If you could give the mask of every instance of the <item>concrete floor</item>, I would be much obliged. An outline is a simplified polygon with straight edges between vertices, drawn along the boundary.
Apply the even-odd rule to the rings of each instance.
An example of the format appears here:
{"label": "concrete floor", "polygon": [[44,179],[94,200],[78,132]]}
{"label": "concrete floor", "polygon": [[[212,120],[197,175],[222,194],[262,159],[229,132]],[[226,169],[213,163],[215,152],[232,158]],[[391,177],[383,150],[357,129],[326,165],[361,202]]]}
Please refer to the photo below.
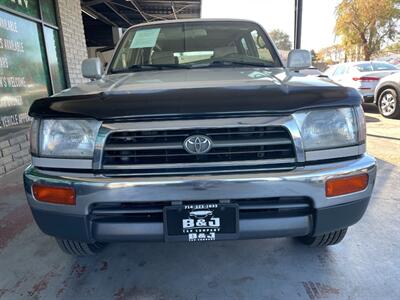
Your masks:
{"label": "concrete floor", "polygon": [[400,120],[394,119],[388,119],[379,114],[375,105],[369,104],[363,106],[366,113],[367,129],[367,151],[372,154],[377,158],[382,159],[395,165],[400,166]]}
{"label": "concrete floor", "polygon": [[[279,239],[188,244],[182,243],[170,244],[158,243],[114,244],[96,257],[86,258],[74,258],[63,254],[52,239],[42,234],[34,224],[24,198],[21,182],[22,169],[0,179],[0,299],[160,299],[375,299],[400,299],[400,217],[400,166],[386,161],[384,148],[390,152],[397,149],[397,155],[400,156],[400,150],[397,139],[387,139],[387,132],[399,133],[400,121],[382,119],[373,111],[369,111],[368,129],[376,118],[380,123],[377,129],[372,128],[368,133],[384,137],[369,137],[368,148],[379,157],[379,173],[373,198],[364,218],[356,225],[351,228],[342,244],[326,249],[310,249],[290,239]],[[396,127],[385,132],[385,126]]]}

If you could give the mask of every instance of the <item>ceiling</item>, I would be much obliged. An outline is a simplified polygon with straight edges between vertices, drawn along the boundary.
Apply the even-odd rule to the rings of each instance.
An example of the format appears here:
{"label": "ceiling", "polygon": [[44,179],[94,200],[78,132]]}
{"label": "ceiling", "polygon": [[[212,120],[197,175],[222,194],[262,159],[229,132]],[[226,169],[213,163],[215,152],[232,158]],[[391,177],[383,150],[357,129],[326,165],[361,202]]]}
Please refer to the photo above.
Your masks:
{"label": "ceiling", "polygon": [[183,0],[176,0],[172,1],[168,0],[81,0],[82,13],[87,43],[88,47],[99,46],[113,46],[112,35],[112,27],[117,27],[126,28],[139,23],[165,20],[182,19],[199,18],[201,10],[201,0],[193,0],[189,1]]}

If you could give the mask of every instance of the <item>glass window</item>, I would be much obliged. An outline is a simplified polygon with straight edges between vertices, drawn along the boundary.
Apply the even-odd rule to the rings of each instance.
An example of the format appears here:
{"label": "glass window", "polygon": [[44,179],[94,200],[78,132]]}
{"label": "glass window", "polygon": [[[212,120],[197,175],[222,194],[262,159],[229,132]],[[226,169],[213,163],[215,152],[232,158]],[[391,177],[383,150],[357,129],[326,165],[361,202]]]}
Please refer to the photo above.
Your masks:
{"label": "glass window", "polygon": [[339,65],[336,69],[333,76],[340,76],[346,73],[347,69],[347,66],[345,65]]}
{"label": "glass window", "polygon": [[368,63],[357,64],[353,66],[353,68],[360,72],[366,72],[373,71],[373,69],[372,64],[368,62]]}
{"label": "glass window", "polygon": [[[45,97],[52,93],[56,93],[66,88],[66,83],[61,54],[59,33],[57,27],[57,21],[54,0],[17,0],[0,0],[0,136],[13,130],[15,126],[30,122],[28,111],[30,106],[34,100]],[[8,13],[8,10],[16,13]]]}
{"label": "glass window", "polygon": [[198,61],[210,59],[214,54],[214,52],[212,51],[190,51],[188,52],[182,52],[174,53],[174,56],[178,58],[178,63],[181,64],[190,63]]}
{"label": "glass window", "polygon": [[2,5],[11,9],[18,12],[26,14],[30,16],[38,18],[40,18],[38,1],[36,0],[7,0],[0,0],[0,5]]}
{"label": "glass window", "polygon": [[248,54],[249,52],[249,48],[244,37],[243,39],[242,37],[241,42],[242,46],[244,51],[244,53]]}
{"label": "glass window", "polygon": [[[50,77],[50,72],[49,68],[48,63],[44,63],[44,65],[43,65],[46,76],[47,87],[48,93],[49,95],[53,90],[52,85]],[[46,56],[46,48],[44,36],[44,32],[41,30],[39,30],[39,36],[41,52],[44,60],[45,60]]]}
{"label": "glass window", "polygon": [[373,62],[372,64],[374,71],[378,71],[393,70],[398,70],[394,65],[384,62]]}
{"label": "glass window", "polygon": [[[49,92],[48,87],[48,77],[45,67],[46,63],[40,40],[40,25],[34,22],[0,11],[0,20],[6,20],[6,23],[0,22],[0,125],[0,129],[28,122],[27,111],[33,100],[47,96]],[[1,25],[2,24],[7,24],[7,26]]]}
{"label": "glass window", "polygon": [[57,25],[54,2],[53,0],[40,0],[41,5],[42,15],[43,21],[53,25]]}
{"label": "glass window", "polygon": [[256,47],[257,53],[259,58],[264,60],[267,61],[272,62],[273,60],[270,50],[266,46],[265,41],[262,36],[258,30],[253,30],[251,33],[251,35],[253,39],[254,44]]}
{"label": "glass window", "polygon": [[[190,65],[205,64],[225,60],[264,64],[272,67],[281,66],[276,53],[263,32],[257,24],[249,22],[193,22],[177,24],[167,24],[160,26],[147,26],[130,30],[121,45],[111,68],[111,72],[126,72],[131,67],[139,65],[173,65],[188,64],[188,59],[178,59],[178,57],[190,57]],[[242,41],[245,37],[248,51],[244,51]]]}
{"label": "glass window", "polygon": [[60,92],[62,90],[66,88],[64,72],[63,71],[63,67],[61,51],[58,31],[45,26],[44,28],[45,42],[46,46],[50,72],[51,72],[51,76],[53,83],[54,93]]}

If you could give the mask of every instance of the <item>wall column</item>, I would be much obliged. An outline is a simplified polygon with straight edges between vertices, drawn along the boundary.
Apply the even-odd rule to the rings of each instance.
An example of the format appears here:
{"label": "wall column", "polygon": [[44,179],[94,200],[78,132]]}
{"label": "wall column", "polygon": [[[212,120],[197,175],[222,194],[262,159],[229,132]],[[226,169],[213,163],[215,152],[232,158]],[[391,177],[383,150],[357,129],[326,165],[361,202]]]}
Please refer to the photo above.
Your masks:
{"label": "wall column", "polygon": [[65,72],[68,86],[72,86],[86,82],[88,81],[82,77],[81,66],[82,61],[88,57],[85,36],[82,17],[80,0],[57,0],[57,14],[59,18],[60,34],[63,51],[65,67]]}

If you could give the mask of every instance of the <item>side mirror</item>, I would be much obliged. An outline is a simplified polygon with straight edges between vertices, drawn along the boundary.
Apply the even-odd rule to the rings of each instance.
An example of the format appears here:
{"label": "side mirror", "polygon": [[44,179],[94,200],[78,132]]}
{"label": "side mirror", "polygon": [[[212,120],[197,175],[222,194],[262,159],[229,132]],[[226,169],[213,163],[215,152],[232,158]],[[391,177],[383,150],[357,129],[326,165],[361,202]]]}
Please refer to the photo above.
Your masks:
{"label": "side mirror", "polygon": [[300,50],[296,49],[289,52],[287,63],[287,67],[296,71],[309,68],[312,65],[311,54],[308,50]]}
{"label": "side mirror", "polygon": [[102,75],[102,66],[101,62],[99,58],[87,58],[89,59],[85,59],[82,63],[82,73],[83,77],[93,79],[100,79]]}

